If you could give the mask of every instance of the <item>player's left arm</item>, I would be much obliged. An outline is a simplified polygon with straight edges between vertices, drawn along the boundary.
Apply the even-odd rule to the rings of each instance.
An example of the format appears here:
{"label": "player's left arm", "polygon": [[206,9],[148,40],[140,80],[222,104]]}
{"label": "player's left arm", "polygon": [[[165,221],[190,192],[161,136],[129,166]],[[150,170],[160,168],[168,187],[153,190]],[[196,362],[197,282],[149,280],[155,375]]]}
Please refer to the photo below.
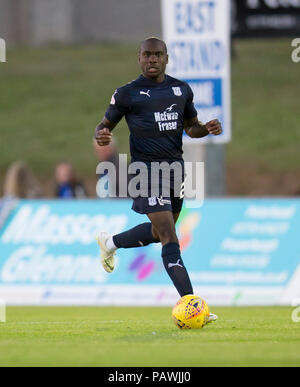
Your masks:
{"label": "player's left arm", "polygon": [[184,126],[186,132],[189,137],[194,138],[200,138],[204,137],[208,135],[214,135],[216,136],[222,134],[222,126],[219,120],[217,119],[210,121],[205,124],[199,122],[197,117],[193,117],[195,118],[185,120]]}

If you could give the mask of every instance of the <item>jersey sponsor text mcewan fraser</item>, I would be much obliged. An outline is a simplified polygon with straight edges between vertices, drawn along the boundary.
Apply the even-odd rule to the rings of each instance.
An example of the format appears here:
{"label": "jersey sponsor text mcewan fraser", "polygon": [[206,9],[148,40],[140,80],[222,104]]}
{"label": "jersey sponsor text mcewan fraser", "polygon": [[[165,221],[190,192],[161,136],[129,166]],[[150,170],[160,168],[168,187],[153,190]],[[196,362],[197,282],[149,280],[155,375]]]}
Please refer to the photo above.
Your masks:
{"label": "jersey sponsor text mcewan fraser", "polygon": [[117,123],[125,116],[130,132],[130,150],[133,161],[171,161],[182,160],[182,138],[184,127],[184,120],[193,118],[198,115],[193,103],[193,93],[189,85],[185,82],[176,79],[166,75],[164,81],[160,83],[148,79],[141,75],[135,80],[128,84],[117,89],[112,98],[111,103],[105,115],[108,120]]}

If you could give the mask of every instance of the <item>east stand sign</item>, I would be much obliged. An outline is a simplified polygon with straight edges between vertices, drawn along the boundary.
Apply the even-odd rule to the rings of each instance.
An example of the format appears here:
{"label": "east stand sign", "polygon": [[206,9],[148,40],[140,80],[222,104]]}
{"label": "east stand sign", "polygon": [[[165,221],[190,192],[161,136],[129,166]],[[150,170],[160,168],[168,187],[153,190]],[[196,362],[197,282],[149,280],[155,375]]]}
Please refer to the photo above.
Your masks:
{"label": "east stand sign", "polygon": [[[214,143],[226,143],[230,141],[231,136],[230,69],[230,0],[214,0],[210,1],[198,0],[162,0],[163,37],[168,47],[169,59],[168,74],[175,77],[188,82],[194,93],[194,101],[199,120],[206,122],[217,118],[222,122],[224,131],[221,136],[209,137],[196,141]],[[184,141],[189,141],[187,135]]]}

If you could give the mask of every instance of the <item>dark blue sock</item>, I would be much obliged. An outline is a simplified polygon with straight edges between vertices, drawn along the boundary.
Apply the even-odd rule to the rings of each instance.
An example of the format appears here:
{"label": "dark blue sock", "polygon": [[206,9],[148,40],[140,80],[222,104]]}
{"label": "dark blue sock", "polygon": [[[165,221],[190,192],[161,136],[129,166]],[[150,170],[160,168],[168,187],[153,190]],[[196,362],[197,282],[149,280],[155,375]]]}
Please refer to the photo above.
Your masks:
{"label": "dark blue sock", "polygon": [[152,234],[152,225],[149,221],[148,223],[144,223],[137,226],[129,230],[119,234],[113,236],[113,241],[116,247],[121,248],[132,248],[137,247],[146,246],[152,243],[158,243],[159,241],[154,238]]}
{"label": "dark blue sock", "polygon": [[176,243],[169,243],[164,245],[162,249],[162,256],[164,265],[167,272],[177,290],[181,297],[189,294],[193,294],[193,290],[189,276],[181,257],[180,246]]}

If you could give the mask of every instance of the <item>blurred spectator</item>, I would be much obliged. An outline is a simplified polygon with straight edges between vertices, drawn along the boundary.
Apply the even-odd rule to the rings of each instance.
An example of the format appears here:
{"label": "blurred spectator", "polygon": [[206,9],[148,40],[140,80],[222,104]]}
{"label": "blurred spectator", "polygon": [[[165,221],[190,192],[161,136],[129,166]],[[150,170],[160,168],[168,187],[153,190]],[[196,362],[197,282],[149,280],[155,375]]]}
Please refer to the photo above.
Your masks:
{"label": "blurred spectator", "polygon": [[83,183],[79,181],[75,178],[73,169],[72,165],[68,162],[61,162],[56,166],[55,173],[55,185],[56,183],[55,191],[55,195],[57,198],[68,199],[73,199],[71,198],[79,199],[87,197],[87,193]]}
{"label": "blurred spectator", "polygon": [[12,164],[7,171],[4,183],[4,197],[29,198],[40,198],[42,195],[42,191],[41,187],[39,183],[33,174],[32,170],[22,161],[17,161]]}

